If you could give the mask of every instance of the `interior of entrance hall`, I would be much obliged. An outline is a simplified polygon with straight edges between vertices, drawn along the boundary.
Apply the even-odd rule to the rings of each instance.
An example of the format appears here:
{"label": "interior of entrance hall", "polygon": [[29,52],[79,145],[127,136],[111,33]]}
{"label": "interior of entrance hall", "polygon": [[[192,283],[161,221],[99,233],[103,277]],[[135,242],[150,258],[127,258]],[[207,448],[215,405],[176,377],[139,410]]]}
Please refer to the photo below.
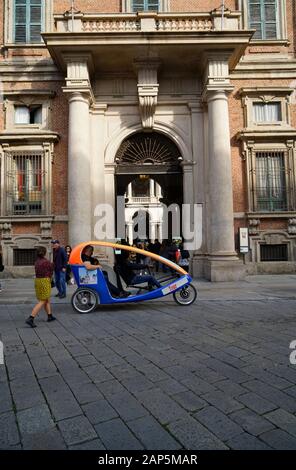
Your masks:
{"label": "interior of entrance hall", "polygon": [[[182,157],[177,147],[168,137],[155,133],[138,133],[124,141],[117,152],[116,161],[116,196],[124,196],[125,206],[124,211],[125,237],[130,245],[137,239],[153,241],[157,239],[160,241],[182,236],[181,229],[182,225],[181,212],[183,197]],[[167,210],[171,205],[171,210]]]}

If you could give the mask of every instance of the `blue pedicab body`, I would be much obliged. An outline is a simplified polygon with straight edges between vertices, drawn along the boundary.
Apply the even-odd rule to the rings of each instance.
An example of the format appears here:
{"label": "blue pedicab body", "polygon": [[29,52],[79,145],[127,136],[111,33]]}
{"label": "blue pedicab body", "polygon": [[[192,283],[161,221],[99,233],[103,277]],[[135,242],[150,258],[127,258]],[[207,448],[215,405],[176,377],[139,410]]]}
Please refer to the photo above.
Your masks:
{"label": "blue pedicab body", "polygon": [[89,313],[95,309],[98,304],[103,305],[122,304],[133,303],[161,298],[173,293],[174,300],[181,306],[190,305],[195,301],[197,294],[195,287],[191,284],[192,280],[191,276],[176,264],[158,255],[153,254],[147,251],[116,244],[109,242],[100,242],[96,241],[90,243],[101,246],[113,247],[120,247],[125,250],[139,252],[151,257],[170,267],[171,271],[176,271],[176,275],[157,280],[164,285],[160,287],[150,290],[140,284],[128,286],[130,288],[136,288],[138,292],[127,297],[113,297],[110,293],[103,273],[101,269],[88,270],[81,261],[80,253],[86,243],[78,245],[72,252],[72,263],[70,257],[70,265],[78,288],[74,293],[72,297],[72,305],[74,309],[80,313]]}
{"label": "blue pedicab body", "polygon": [[[144,293],[143,294],[131,295],[125,298],[118,298],[112,297],[109,291],[103,274],[100,269],[89,271],[83,266],[79,265],[70,265],[78,288],[87,288],[95,291],[99,298],[100,305],[129,303],[155,299],[158,298],[163,297],[181,289],[192,282],[192,278],[188,275],[181,276],[179,279],[173,281],[166,285]],[[87,276],[90,271],[91,275],[86,278],[86,282],[82,282],[84,281],[83,275]],[[91,276],[94,272],[96,276]]]}

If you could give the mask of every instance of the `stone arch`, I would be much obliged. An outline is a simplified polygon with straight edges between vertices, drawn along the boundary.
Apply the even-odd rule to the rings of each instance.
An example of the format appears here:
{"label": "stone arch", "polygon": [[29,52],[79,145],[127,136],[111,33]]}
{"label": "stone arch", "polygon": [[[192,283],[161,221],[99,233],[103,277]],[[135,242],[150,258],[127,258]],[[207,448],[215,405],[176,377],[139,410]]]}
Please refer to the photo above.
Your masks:
{"label": "stone arch", "polygon": [[[141,132],[143,132],[142,126],[138,123],[120,130],[119,132],[113,133],[110,137],[109,141],[106,146],[105,155],[105,164],[114,164],[116,155],[123,141],[134,134]],[[164,135],[172,141],[176,145],[179,150],[183,160],[188,161],[192,161],[192,151],[182,136],[179,129],[174,125],[169,125],[162,123],[157,122],[154,126],[153,131]]]}
{"label": "stone arch", "polygon": [[166,171],[173,172],[181,172],[180,162],[183,160],[179,149],[173,141],[167,136],[158,132],[147,133],[142,131],[133,134],[125,139],[121,144],[116,154],[115,161],[118,169],[132,173],[135,171],[133,170],[140,171],[145,169],[148,171],[152,171],[156,166],[160,172]]}

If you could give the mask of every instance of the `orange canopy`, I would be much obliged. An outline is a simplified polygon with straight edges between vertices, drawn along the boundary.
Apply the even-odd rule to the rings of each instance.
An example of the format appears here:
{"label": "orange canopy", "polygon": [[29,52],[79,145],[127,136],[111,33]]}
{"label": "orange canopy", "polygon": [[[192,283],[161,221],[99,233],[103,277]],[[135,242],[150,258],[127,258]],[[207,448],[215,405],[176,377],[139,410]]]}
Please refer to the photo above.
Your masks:
{"label": "orange canopy", "polygon": [[129,246],[116,243],[101,241],[95,240],[97,241],[90,241],[81,243],[76,246],[71,252],[69,260],[69,264],[83,264],[81,258],[81,254],[84,248],[88,245],[96,246],[107,247],[115,249],[121,249],[127,251],[138,253],[156,260],[170,267],[182,275],[187,274],[187,272],[175,263],[154,253],[134,247]]}

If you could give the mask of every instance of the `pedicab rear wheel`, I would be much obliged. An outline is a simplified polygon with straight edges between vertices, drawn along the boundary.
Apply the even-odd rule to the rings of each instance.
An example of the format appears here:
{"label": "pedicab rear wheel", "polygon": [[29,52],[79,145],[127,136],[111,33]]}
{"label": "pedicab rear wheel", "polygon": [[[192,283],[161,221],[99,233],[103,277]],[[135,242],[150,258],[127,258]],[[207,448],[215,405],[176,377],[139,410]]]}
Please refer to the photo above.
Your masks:
{"label": "pedicab rear wheel", "polygon": [[195,287],[190,284],[185,286],[179,290],[173,293],[174,300],[175,300],[178,305],[185,306],[191,305],[196,299],[197,295],[197,291]]}
{"label": "pedicab rear wheel", "polygon": [[88,288],[78,288],[74,293],[71,300],[72,306],[78,313],[85,314],[94,311],[98,304],[98,297],[97,293],[93,290]]}

